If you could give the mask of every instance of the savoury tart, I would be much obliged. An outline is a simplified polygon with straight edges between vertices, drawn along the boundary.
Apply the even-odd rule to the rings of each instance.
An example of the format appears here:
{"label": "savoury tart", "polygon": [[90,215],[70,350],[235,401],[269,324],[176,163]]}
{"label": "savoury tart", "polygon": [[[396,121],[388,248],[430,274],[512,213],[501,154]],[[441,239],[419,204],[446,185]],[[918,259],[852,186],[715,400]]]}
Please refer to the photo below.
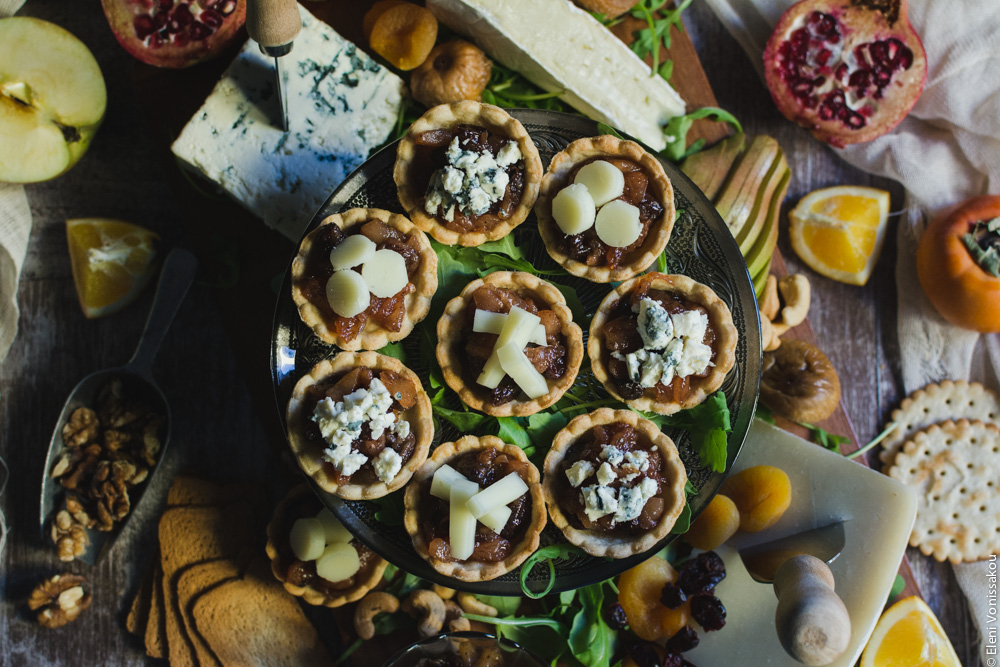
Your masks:
{"label": "savoury tart", "polygon": [[[432,297],[437,288],[437,257],[424,233],[404,216],[380,209],[354,208],[324,218],[318,226],[304,237],[292,265],[292,296],[301,318],[321,340],[346,350],[377,349],[406,337],[415,325],[427,315]],[[380,297],[372,291],[359,307],[340,315],[330,297],[331,291],[342,295],[347,288],[370,290],[363,276],[372,276],[367,270],[374,252],[392,251],[388,257],[405,270],[405,276],[399,274],[399,281]],[[345,286],[331,287],[330,279],[346,271],[358,275],[340,276],[354,278]],[[375,266],[371,272],[384,281],[387,272]],[[333,265],[334,253],[339,253],[337,266]],[[392,253],[399,255],[403,262],[392,257]]]}
{"label": "savoury tart", "polygon": [[403,486],[426,459],[434,431],[430,402],[417,376],[397,359],[369,351],[356,353],[342,352],[332,359],[321,361],[296,383],[286,412],[289,443],[300,467],[324,490],[345,499],[368,499],[382,497]]}
{"label": "savoury tart", "polygon": [[297,559],[291,549],[289,535],[297,518],[315,517],[324,507],[309,487],[303,484],[292,489],[278,505],[267,528],[267,538],[266,551],[270,561],[272,573],[292,595],[303,598],[308,604],[333,608],[357,601],[381,582],[388,563],[355,538],[350,540],[350,545],[356,549],[360,564],[357,573],[345,580],[330,582],[317,575],[315,561],[304,562]]}
{"label": "savoury tart", "polygon": [[[436,357],[448,386],[457,393],[466,405],[494,416],[528,416],[554,404],[574,382],[582,362],[583,354],[582,329],[572,321],[572,314],[561,292],[551,284],[529,273],[498,271],[469,283],[458,296],[448,302],[437,324]],[[506,373],[501,372],[499,383],[490,387],[479,382],[496,352],[501,334],[474,331],[477,311],[509,315],[513,307],[525,310],[544,327],[544,346],[529,341],[522,350],[544,382],[544,393],[537,392],[533,398]]]}
{"label": "savoury tart", "polygon": [[591,323],[588,352],[594,374],[610,393],[633,408],[667,415],[698,405],[719,388],[735,362],[735,350],[738,338],[729,308],[712,289],[686,276],[654,272],[623,282],[602,301]]}
{"label": "savoury tart", "polygon": [[[441,444],[414,476],[405,493],[405,527],[418,554],[440,573],[464,581],[484,581],[496,578],[514,569],[538,549],[541,532],[547,520],[539,472],[519,447],[505,443],[496,436],[475,436],[467,435],[456,441]],[[448,502],[430,495],[434,474],[446,463],[466,478],[484,488],[515,471],[529,490],[508,506],[512,511],[501,532],[497,533],[480,522],[476,523],[475,548],[471,557],[464,560],[454,560],[450,555]]]}
{"label": "savoury tart", "polygon": [[393,173],[400,202],[417,226],[443,244],[473,246],[504,237],[525,220],[536,200],[543,167],[538,152],[523,125],[499,107],[468,100],[464,100],[431,108],[412,125],[399,144]]}
{"label": "savoury tart", "polygon": [[624,558],[647,551],[668,535],[685,507],[687,474],[673,441],[654,424],[630,410],[601,409],[576,417],[556,435],[545,460],[543,488],[549,516],[569,541],[594,556]]}
{"label": "savoury tart", "polygon": [[[674,225],[675,213],[673,187],[658,158],[643,149],[638,143],[608,135],[578,139],[554,156],[543,178],[535,208],[539,231],[549,255],[570,273],[594,282],[605,283],[625,280],[639,274],[651,265],[667,246]],[[600,197],[591,187],[590,217],[568,233],[556,219],[554,205],[567,187],[588,189],[580,183],[595,185],[593,173],[589,179],[580,172],[595,169],[594,162],[610,165],[621,174],[613,174],[618,186],[608,182],[599,183]],[[635,229],[625,240],[611,246],[602,239],[603,212],[610,212],[610,205],[632,210]]]}

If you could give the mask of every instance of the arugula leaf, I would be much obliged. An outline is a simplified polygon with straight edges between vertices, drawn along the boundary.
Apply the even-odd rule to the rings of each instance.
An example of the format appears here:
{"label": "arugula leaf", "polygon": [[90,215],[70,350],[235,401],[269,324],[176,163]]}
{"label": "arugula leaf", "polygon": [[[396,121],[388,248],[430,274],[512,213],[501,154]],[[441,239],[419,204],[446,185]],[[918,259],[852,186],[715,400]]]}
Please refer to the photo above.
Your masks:
{"label": "arugula leaf", "polygon": [[625,139],[614,127],[602,122],[598,122],[598,135],[610,135],[615,137],[619,139]]}
{"label": "arugula leaf", "polygon": [[402,494],[390,494],[371,501],[380,507],[375,514],[375,518],[381,522],[391,526],[402,526],[404,522],[404,510],[402,498]]}
{"label": "arugula leaf", "polygon": [[[576,546],[568,544],[557,544],[539,549],[526,560],[522,566],[519,579],[523,595],[533,599],[540,599],[549,593],[555,584],[555,567],[553,561],[557,559],[565,559],[575,555],[583,554],[584,552]],[[543,560],[547,562],[549,570],[549,579],[544,589],[538,593],[531,591],[527,585],[527,579],[534,567]]]}
{"label": "arugula leaf", "polygon": [[850,443],[851,439],[846,436],[836,435],[814,425],[802,422],[796,422],[809,430],[813,441],[831,451],[841,454],[840,445]]}
{"label": "arugula leaf", "polygon": [[378,353],[398,359],[405,363],[407,359],[406,355],[401,342],[393,342],[395,343],[390,343],[377,350]]}
{"label": "arugula leaf", "polygon": [[528,419],[527,433],[536,447],[548,450],[556,433],[560,430],[568,423],[568,419],[562,414],[558,412],[550,412],[544,411],[531,415]]}
{"label": "arugula leaf", "polygon": [[684,28],[681,20],[681,13],[691,4],[692,0],[685,0],[680,5],[657,16],[666,4],[668,0],[642,0],[629,12],[632,16],[646,21],[647,27],[637,31],[633,34],[635,41],[629,46],[639,57],[644,59],[648,55],[652,54],[652,60],[651,75],[661,74],[660,69],[660,49],[661,45],[668,49],[671,45],[670,29],[675,26],[682,32]]}
{"label": "arugula leaf", "polygon": [[498,615],[507,616],[511,616],[515,614],[521,603],[520,597],[506,596],[501,596],[478,594],[474,594],[475,598],[480,601],[497,609]]}
{"label": "arugula leaf", "polygon": [[772,411],[767,407],[760,403],[758,403],[755,413],[755,418],[760,419],[765,422],[772,425],[776,425],[776,419]]}
{"label": "arugula leaf", "polygon": [[888,597],[887,604],[893,603],[903,591],[906,585],[904,578],[899,574],[897,574]]}
{"label": "arugula leaf", "polygon": [[672,534],[684,534],[689,530],[692,518],[692,513],[690,503],[687,501],[682,511],[674,525],[671,531]]}
{"label": "arugula leaf", "polygon": [[548,281],[562,293],[573,315],[573,320],[583,328],[589,327],[590,318],[586,314],[584,307],[576,291],[573,287],[559,283]]}
{"label": "arugula leaf", "polygon": [[665,80],[669,82],[673,72],[674,62],[671,60],[666,60],[663,65],[659,68],[658,72],[661,77]]}
{"label": "arugula leaf", "polygon": [[730,113],[720,108],[714,107],[704,107],[688,114],[670,119],[664,129],[667,142],[666,146],[659,154],[674,162],[679,162],[688,156],[701,150],[704,145],[704,139],[700,139],[687,148],[687,134],[696,119],[709,118],[721,122],[726,122],[734,126],[738,131],[742,132],[742,127],[738,120]]}
{"label": "arugula leaf", "polygon": [[526,451],[530,449],[533,453],[534,447],[528,433],[522,425],[517,417],[497,417],[498,427],[497,436],[506,443],[514,445],[521,449]]}
{"label": "arugula leaf", "polygon": [[482,94],[482,101],[487,103],[506,108],[517,107],[522,107],[563,111],[569,111],[566,105],[557,98],[566,91],[546,92],[529,81],[519,73],[503,66],[498,62],[494,61],[491,73],[491,78]]}
{"label": "arugula leaf", "polygon": [[432,402],[432,409],[434,414],[448,422],[464,433],[473,431],[493,417],[487,415],[475,412],[451,409],[436,403]]}
{"label": "arugula leaf", "polygon": [[654,420],[658,425],[682,428],[691,434],[692,444],[698,453],[703,465],[717,472],[725,472],[727,457],[727,434],[731,432],[730,415],[723,391],[718,391],[698,406],[673,415]]}
{"label": "arugula leaf", "polygon": [[497,253],[505,255],[514,259],[525,259],[525,256],[519,247],[516,246],[511,235],[508,235],[499,240],[485,242],[475,247],[478,251],[489,253]]}

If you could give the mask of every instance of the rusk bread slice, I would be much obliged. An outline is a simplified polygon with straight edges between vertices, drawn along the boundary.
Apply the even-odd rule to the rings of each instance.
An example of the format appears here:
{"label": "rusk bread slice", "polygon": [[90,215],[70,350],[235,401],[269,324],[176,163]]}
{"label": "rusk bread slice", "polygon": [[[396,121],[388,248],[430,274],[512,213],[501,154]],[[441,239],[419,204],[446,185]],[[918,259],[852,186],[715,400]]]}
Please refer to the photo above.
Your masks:
{"label": "rusk bread slice", "polygon": [[225,506],[183,506],[168,508],[162,516],[159,525],[159,538],[161,553],[161,563],[164,575],[162,589],[166,613],[165,624],[171,665],[194,665],[194,648],[185,633],[175,594],[177,573],[186,566],[203,561],[236,556],[242,548],[250,544],[254,537],[253,511],[248,503],[241,502]]}
{"label": "rusk bread slice", "polygon": [[1000,429],[994,424],[963,419],[956,422],[949,420],[915,433],[912,439],[905,442],[888,473],[891,477],[914,487],[918,492],[917,516],[909,543],[940,561],[948,560],[954,563],[982,560],[1000,551]]}
{"label": "rusk bread slice", "polygon": [[166,658],[168,650],[165,623],[165,609],[162,589],[163,571],[158,561],[155,565],[151,591],[151,603],[145,631],[145,644],[147,655],[156,658]]}
{"label": "rusk bread slice", "polygon": [[152,602],[152,591],[156,566],[152,563],[147,569],[133,597],[126,620],[126,628],[133,635],[144,637]]}
{"label": "rusk bread slice", "polygon": [[935,423],[951,420],[965,419],[992,422],[1000,421],[1000,400],[995,393],[978,383],[945,380],[939,383],[927,385],[908,396],[892,414],[891,420],[899,425],[883,442],[880,458],[884,466],[892,465],[904,442],[911,439],[915,433]]}
{"label": "rusk bread slice", "polygon": [[223,665],[291,667],[332,664],[332,659],[321,642],[318,633],[306,617],[298,603],[271,574],[267,561],[257,560],[243,578],[228,581],[197,597],[193,604],[193,616],[197,630],[202,636]]}
{"label": "rusk bread slice", "polygon": [[221,666],[221,664],[196,630],[192,613],[193,601],[200,595],[209,591],[227,581],[238,578],[242,573],[241,562],[248,558],[248,554],[240,557],[239,561],[227,558],[207,561],[189,566],[179,572],[176,581],[176,596],[186,634],[194,649],[197,663],[203,667]]}

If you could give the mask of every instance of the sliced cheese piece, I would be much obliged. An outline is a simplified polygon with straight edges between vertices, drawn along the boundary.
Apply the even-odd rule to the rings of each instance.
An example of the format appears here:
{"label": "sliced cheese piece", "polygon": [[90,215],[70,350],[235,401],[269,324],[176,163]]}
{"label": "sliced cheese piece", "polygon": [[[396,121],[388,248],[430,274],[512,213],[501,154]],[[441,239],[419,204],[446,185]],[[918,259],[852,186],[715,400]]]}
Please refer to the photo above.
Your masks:
{"label": "sliced cheese piece", "polygon": [[467,505],[470,498],[479,492],[479,486],[474,482],[464,479],[455,481],[451,487],[450,502],[449,531],[449,544],[452,557],[458,560],[466,560],[473,554],[475,544],[476,519],[469,510]]}
{"label": "sliced cheese piece", "polygon": [[522,391],[530,398],[538,398],[548,392],[548,386],[544,376],[535,369],[523,352],[523,346],[515,342],[504,345],[494,351],[504,373],[510,376]]}
{"label": "sliced cheese piece", "polygon": [[478,520],[497,534],[501,533],[512,513],[511,508],[504,506],[500,506],[480,517]]}
{"label": "sliced cheese piece", "polygon": [[567,235],[574,235],[582,233],[594,225],[596,213],[596,203],[586,185],[579,183],[574,183],[560,190],[552,200],[552,216],[560,230]]}
{"label": "sliced cheese piece", "polygon": [[405,287],[409,281],[404,258],[398,252],[388,249],[382,249],[375,252],[371,259],[364,263],[361,274],[372,294],[380,298],[388,298],[393,296]]}
{"label": "sliced cheese piece", "polygon": [[491,389],[496,388],[502,380],[505,374],[497,355],[497,350],[506,345],[511,343],[515,344],[518,350],[522,350],[532,335],[533,330],[540,324],[540,317],[515,306],[511,308],[493,351],[477,381],[481,385]]}
{"label": "sliced cheese piece", "polygon": [[437,470],[433,476],[430,492],[432,496],[445,500],[450,500],[451,490],[455,483],[461,481],[468,481],[465,477],[448,465],[444,464]]}
{"label": "sliced cheese piece", "polygon": [[296,558],[301,561],[314,561],[322,555],[326,546],[326,535],[323,525],[318,519],[304,517],[296,520],[290,532],[289,541],[291,549]]}
{"label": "sliced cheese piece", "polygon": [[524,76],[547,91],[559,93],[561,99],[591,118],[618,128],[658,150],[665,148],[665,138],[661,127],[671,118],[685,114],[685,102],[661,76],[652,76],[651,69],[626,45],[586,11],[567,0],[427,0],[426,5],[450,29],[470,37],[493,58]]}
{"label": "sliced cheese piece", "polygon": [[332,513],[329,509],[324,508],[316,515],[316,519],[321,523],[324,529],[325,541],[327,545],[339,542],[350,542],[353,538],[352,534]]}
{"label": "sliced cheese piece", "polygon": [[318,576],[330,582],[337,582],[347,579],[357,573],[360,569],[360,558],[354,546],[348,543],[337,542],[326,548],[316,562],[316,571]]}
{"label": "sliced cheese piece", "polygon": [[526,493],[528,489],[527,485],[516,472],[511,472],[506,476],[478,493],[469,500],[468,505],[470,511],[477,519],[481,519],[484,515],[496,509],[507,505]]}
{"label": "sliced cheese piece", "polygon": [[607,245],[620,248],[630,246],[638,239],[641,232],[640,212],[638,208],[621,200],[615,200],[606,204],[598,211],[595,223],[595,230],[599,239]]}
{"label": "sliced cheese piece", "polygon": [[330,261],[335,271],[352,268],[364,264],[374,256],[377,250],[376,244],[365,236],[361,234],[355,234],[344,239],[330,251]]}
{"label": "sliced cheese piece", "polygon": [[[504,313],[497,313],[480,309],[477,309],[474,315],[473,331],[487,333],[500,334],[508,316]],[[531,338],[527,342],[542,346],[547,346],[547,335],[544,325],[540,324],[534,328]]]}
{"label": "sliced cheese piece", "polygon": [[580,184],[585,186],[596,206],[601,206],[621,196],[624,191],[624,173],[611,163],[604,160],[597,160],[581,167],[574,179],[574,184]]}
{"label": "sliced cheese piece", "polygon": [[356,316],[367,309],[370,304],[371,297],[368,285],[362,276],[353,270],[336,271],[328,280],[326,288],[326,295],[332,309],[337,315],[348,318]]}

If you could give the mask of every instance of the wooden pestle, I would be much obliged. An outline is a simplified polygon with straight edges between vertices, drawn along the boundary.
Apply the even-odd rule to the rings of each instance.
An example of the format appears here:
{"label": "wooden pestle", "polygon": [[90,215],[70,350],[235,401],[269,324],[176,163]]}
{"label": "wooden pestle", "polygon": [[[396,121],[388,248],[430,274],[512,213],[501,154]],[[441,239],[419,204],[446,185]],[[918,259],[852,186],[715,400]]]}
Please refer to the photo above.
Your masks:
{"label": "wooden pestle", "polygon": [[264,48],[283,46],[289,44],[295,39],[301,28],[301,20],[298,10],[296,0],[250,0],[247,2],[246,23],[248,35]]}
{"label": "wooden pestle", "polygon": [[835,584],[833,574],[825,562],[813,556],[800,555],[789,559],[780,566],[775,574],[773,585],[778,600],[775,622],[779,640],[788,654],[800,662],[812,666],[827,665],[846,651],[851,635],[851,621],[844,603],[834,591]]}

